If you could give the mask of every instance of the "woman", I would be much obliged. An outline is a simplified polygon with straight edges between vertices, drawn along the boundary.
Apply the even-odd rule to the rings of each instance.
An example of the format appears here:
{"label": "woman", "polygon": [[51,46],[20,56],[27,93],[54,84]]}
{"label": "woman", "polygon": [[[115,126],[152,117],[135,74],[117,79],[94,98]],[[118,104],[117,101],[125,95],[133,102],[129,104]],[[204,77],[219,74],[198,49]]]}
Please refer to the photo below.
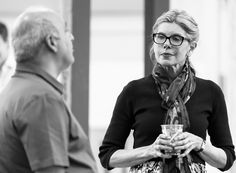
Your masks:
{"label": "woman", "polygon": [[[197,23],[185,11],[171,10],[159,17],[153,27],[153,44],[150,53],[154,66],[152,74],[141,79],[130,82],[123,90],[119,96],[116,103],[111,121],[101,146],[99,155],[102,165],[109,170],[116,167],[131,167],[130,173],[142,172],[185,173],[206,172],[205,167],[205,162],[223,171],[228,170],[232,165],[235,159],[234,147],[231,136],[228,121],[226,106],[223,94],[219,86],[212,81],[199,78],[195,76],[195,72],[190,63],[189,58],[196,47],[199,37],[199,31]],[[161,127],[162,124],[183,124],[183,132],[177,133],[179,134],[170,141],[169,137],[162,134]],[[125,142],[132,129],[134,140],[133,149],[124,149]],[[168,152],[180,150],[181,154],[175,155],[167,154]],[[206,143],[206,134],[208,131],[211,141]]]}

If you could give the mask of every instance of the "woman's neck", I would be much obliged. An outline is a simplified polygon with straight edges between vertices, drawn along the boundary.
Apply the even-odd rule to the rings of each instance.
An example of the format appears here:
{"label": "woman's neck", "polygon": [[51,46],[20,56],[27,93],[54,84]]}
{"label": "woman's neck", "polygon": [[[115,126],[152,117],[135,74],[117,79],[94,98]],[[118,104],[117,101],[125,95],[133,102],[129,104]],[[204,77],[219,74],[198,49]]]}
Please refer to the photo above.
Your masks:
{"label": "woman's neck", "polygon": [[181,72],[184,65],[182,64],[174,64],[176,65],[168,66],[163,66],[163,67],[169,75],[171,78],[176,78]]}

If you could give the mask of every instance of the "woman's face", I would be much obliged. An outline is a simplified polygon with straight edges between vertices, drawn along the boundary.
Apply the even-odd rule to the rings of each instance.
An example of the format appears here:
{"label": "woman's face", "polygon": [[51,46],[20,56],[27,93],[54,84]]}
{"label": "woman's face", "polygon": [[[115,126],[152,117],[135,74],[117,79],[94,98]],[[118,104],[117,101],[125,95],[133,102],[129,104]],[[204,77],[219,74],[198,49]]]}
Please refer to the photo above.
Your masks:
{"label": "woman's face", "polygon": [[[188,51],[191,51],[190,44],[188,40],[184,39],[181,45],[177,46],[175,46],[171,44],[169,39],[165,39],[167,40],[162,44],[159,44],[153,43],[154,49],[155,59],[156,57],[157,62],[164,66],[172,66],[178,64],[183,65],[185,62],[187,53],[191,53]],[[161,23],[156,30],[155,33],[159,33],[165,36],[169,37],[174,35],[178,35],[183,37],[186,38],[186,33],[178,24],[174,23],[163,22],[165,23]]]}

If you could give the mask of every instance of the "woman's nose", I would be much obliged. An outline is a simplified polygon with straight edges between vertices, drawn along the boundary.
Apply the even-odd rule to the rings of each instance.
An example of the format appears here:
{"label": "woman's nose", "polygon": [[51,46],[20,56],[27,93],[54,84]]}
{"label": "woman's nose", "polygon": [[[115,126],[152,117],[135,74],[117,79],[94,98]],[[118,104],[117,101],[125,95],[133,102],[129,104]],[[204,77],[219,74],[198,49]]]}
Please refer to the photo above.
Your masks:
{"label": "woman's nose", "polygon": [[163,44],[164,49],[172,47],[171,46],[171,44],[169,39],[166,39],[166,40]]}

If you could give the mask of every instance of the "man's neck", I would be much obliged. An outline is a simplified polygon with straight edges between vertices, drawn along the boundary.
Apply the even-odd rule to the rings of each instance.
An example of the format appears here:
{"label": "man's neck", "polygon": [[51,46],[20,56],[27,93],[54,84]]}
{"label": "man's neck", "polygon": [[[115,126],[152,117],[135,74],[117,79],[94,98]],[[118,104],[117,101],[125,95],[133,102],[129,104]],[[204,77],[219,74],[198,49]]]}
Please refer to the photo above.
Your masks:
{"label": "man's neck", "polygon": [[49,64],[45,66],[41,66],[41,70],[42,69],[53,77],[56,78],[59,76],[59,73],[56,67]]}

